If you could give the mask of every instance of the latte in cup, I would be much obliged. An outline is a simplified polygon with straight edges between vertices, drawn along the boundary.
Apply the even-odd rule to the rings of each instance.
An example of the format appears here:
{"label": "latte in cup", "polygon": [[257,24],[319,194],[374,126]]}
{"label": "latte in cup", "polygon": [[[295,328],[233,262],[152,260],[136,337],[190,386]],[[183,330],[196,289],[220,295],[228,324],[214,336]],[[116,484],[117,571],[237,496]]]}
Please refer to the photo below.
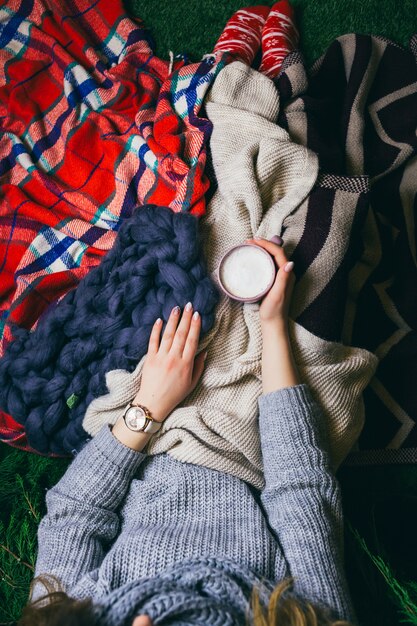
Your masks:
{"label": "latte in cup", "polygon": [[225,254],[220,263],[217,272],[220,286],[225,293],[234,299],[245,302],[254,302],[260,299],[267,293],[274,283],[276,272],[274,261],[269,253],[265,250],[253,244],[242,244],[232,248]]}

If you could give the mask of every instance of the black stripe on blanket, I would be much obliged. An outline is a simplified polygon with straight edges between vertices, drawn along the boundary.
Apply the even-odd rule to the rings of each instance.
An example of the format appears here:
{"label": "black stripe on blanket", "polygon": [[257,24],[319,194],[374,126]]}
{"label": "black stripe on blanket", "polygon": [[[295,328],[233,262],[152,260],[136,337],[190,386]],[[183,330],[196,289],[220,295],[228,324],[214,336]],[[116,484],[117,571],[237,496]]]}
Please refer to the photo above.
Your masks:
{"label": "black stripe on blanket", "polygon": [[[360,257],[362,250],[359,236],[368,212],[368,177],[344,177],[322,173],[305,203],[292,215],[284,220],[283,238],[287,243],[287,249],[294,263],[297,280],[294,290],[291,312],[292,319],[314,334],[329,341],[342,342],[345,312],[347,301],[350,296],[348,287],[349,273]],[[317,295],[310,301],[305,298],[313,291]],[[292,239],[288,241],[286,230],[291,234]]]}

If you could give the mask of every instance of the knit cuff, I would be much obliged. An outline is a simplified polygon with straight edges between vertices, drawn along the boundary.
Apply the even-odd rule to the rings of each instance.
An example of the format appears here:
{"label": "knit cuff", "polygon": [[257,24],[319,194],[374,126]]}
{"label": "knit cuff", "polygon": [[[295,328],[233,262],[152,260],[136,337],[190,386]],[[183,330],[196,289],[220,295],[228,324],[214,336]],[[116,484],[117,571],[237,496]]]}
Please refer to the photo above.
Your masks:
{"label": "knit cuff", "polygon": [[91,443],[95,446],[99,453],[105,457],[108,461],[121,470],[128,470],[132,475],[147,456],[145,453],[134,450],[126,446],[115,437],[112,433],[110,424],[104,424],[98,433],[93,439]]}
{"label": "knit cuff", "polygon": [[[258,397],[259,408],[264,419],[271,419],[271,416],[281,416],[287,411],[293,411],[297,414],[300,414],[299,408],[304,409],[311,410],[312,406],[315,405],[315,401],[307,384],[303,383],[296,385],[283,388],[262,395]],[[285,423],[288,423],[288,419]]]}

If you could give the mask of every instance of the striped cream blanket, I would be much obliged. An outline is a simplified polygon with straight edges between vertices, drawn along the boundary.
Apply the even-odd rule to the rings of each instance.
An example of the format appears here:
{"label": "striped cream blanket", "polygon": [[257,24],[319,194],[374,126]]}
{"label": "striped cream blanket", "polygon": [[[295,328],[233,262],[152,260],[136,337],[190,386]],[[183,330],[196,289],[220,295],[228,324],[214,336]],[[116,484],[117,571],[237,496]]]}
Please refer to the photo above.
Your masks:
{"label": "striped cream blanket", "polygon": [[[417,463],[417,405],[415,387],[417,364],[417,256],[416,246],[417,146],[417,35],[413,36],[407,49],[382,37],[350,34],[336,39],[311,70],[307,71],[301,56],[296,51],[287,57],[277,83],[281,101],[279,124],[286,128],[294,141],[311,149],[318,155],[321,169],[351,186],[366,175],[369,181],[368,204],[352,233],[349,246],[351,267],[348,280],[349,297],[346,308],[342,307],[336,316],[329,306],[334,296],[334,281],[297,321],[322,337],[361,347],[374,353],[379,361],[377,372],[364,392],[365,424],[357,445],[346,462],[350,464],[387,463]],[[302,260],[300,250],[294,250],[294,260],[297,268]],[[303,261],[309,264],[314,253],[312,249]],[[324,218],[323,227],[327,232],[330,222]]]}

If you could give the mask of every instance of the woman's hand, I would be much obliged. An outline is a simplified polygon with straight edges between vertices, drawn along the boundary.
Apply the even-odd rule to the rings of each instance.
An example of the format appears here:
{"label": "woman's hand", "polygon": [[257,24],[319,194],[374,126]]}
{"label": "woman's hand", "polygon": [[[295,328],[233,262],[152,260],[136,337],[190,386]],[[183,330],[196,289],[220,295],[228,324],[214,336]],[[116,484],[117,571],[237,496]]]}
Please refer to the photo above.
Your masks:
{"label": "woman's hand", "polygon": [[[188,302],[181,318],[179,307],[175,307],[171,313],[161,340],[162,320],[156,320],[149,339],[148,350],[143,367],[140,389],[134,399],[132,404],[141,404],[148,408],[154,420],[162,423],[170,413],[195,387],[203,371],[205,354],[201,353],[195,357],[198,346],[201,327],[201,318],[197,311],[193,317],[192,305]],[[112,429],[112,433],[121,443],[137,451],[142,451],[152,435],[148,433],[131,431],[124,422],[123,417],[119,417]]]}
{"label": "woman's hand", "polygon": [[272,241],[260,238],[261,239],[247,239],[246,242],[260,246],[270,253],[273,257],[278,268],[274,284],[262,300],[260,305],[259,312],[261,322],[278,321],[287,322],[290,301],[295,281],[293,270],[294,262],[289,262],[282,247]]}
{"label": "woman's hand", "polygon": [[143,368],[140,388],[133,402],[135,404],[142,404],[148,408],[156,421],[162,422],[171,412],[195,387],[203,371],[205,353],[201,353],[195,358],[198,346],[201,327],[201,318],[198,312],[193,315],[192,305],[188,302],[181,317],[179,307],[174,308],[171,313],[161,340],[162,320],[156,321],[151,332],[148,349]]}
{"label": "woman's hand", "polygon": [[273,286],[262,300],[259,311],[260,316],[263,342],[262,357],[262,385],[264,394],[284,388],[298,385],[301,381],[294,358],[287,325],[289,305],[295,280],[293,269],[294,264],[288,261],[283,249],[276,243],[265,239],[251,240],[246,241],[259,245],[272,254],[278,267],[278,271]]}

